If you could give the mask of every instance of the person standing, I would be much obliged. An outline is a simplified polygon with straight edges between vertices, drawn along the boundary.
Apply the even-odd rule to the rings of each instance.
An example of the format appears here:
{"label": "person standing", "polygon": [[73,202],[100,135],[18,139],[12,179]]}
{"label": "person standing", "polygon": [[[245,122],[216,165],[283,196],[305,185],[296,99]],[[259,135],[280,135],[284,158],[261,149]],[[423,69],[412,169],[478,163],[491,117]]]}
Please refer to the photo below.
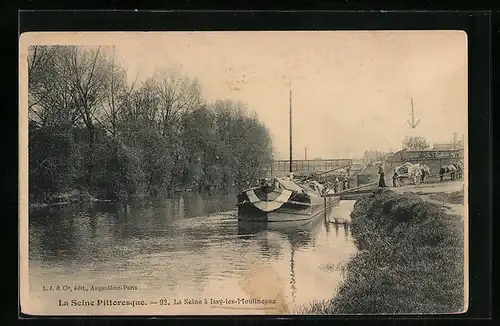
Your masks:
{"label": "person standing", "polygon": [[386,187],[385,182],[385,173],[382,164],[380,164],[378,169],[378,173],[380,177],[379,180],[379,187]]}
{"label": "person standing", "polygon": [[392,179],[393,177],[393,187],[397,187],[398,176],[397,169],[394,169],[394,173]]}
{"label": "person standing", "polygon": [[425,181],[426,173],[427,173],[425,168],[426,166],[424,163],[420,168],[421,176],[421,180],[420,180],[422,184],[426,182]]}

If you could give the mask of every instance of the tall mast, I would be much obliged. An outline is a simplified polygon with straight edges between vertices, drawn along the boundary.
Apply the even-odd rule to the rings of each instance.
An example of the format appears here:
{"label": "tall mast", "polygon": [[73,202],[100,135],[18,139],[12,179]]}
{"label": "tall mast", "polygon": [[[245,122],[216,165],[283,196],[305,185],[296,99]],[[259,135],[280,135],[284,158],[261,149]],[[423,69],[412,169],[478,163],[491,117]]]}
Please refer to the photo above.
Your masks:
{"label": "tall mast", "polygon": [[289,101],[290,110],[289,123],[289,138],[290,136],[289,143],[290,147],[289,160],[289,168],[290,174],[292,171],[292,97],[291,82],[290,82]]}

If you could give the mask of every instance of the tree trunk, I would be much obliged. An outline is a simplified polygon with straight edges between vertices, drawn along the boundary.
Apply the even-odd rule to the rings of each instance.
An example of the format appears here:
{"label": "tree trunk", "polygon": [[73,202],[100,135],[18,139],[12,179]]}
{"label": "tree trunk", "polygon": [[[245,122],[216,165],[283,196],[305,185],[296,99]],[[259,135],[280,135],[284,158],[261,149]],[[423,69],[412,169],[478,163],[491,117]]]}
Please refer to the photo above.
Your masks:
{"label": "tree trunk", "polygon": [[89,144],[89,152],[87,169],[86,178],[87,186],[91,187],[92,186],[94,181],[94,177],[93,172],[94,174],[95,156],[95,132],[94,127],[89,127],[88,130],[89,134],[88,142],[89,140],[88,146]]}

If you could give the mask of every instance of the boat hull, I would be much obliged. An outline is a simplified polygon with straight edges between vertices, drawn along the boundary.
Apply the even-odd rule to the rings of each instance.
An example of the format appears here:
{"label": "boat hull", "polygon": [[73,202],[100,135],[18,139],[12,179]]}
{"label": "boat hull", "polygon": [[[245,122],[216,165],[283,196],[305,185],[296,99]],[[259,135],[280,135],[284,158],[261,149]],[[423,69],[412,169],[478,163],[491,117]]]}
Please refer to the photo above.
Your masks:
{"label": "boat hull", "polygon": [[299,224],[306,223],[325,212],[329,208],[337,205],[340,201],[340,197],[327,197],[326,200],[323,198],[318,198],[317,202],[307,207],[303,207],[296,205],[286,203],[277,209],[270,211],[264,211],[256,207],[251,203],[243,203],[238,205],[238,220],[262,222],[277,222],[297,223]]}

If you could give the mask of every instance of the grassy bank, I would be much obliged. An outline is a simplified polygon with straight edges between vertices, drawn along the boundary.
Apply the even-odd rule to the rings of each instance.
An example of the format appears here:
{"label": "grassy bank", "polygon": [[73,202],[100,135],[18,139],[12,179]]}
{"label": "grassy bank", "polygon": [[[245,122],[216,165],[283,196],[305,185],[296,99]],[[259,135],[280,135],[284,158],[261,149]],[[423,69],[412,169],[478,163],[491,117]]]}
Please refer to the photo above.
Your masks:
{"label": "grassy bank", "polygon": [[359,314],[452,313],[462,311],[464,298],[463,243],[463,221],[461,216],[447,214],[439,207],[411,193],[397,194],[387,189],[377,189],[372,194],[366,195],[356,202],[352,216],[351,230],[359,253],[349,261],[345,269],[345,279],[334,298],[326,302],[315,302],[300,312],[308,314]]}
{"label": "grassy bank", "polygon": [[444,193],[444,192],[429,194],[429,198],[435,200],[442,201],[447,203],[456,204],[464,204],[464,192],[462,191],[455,191],[457,192],[448,193]]}

